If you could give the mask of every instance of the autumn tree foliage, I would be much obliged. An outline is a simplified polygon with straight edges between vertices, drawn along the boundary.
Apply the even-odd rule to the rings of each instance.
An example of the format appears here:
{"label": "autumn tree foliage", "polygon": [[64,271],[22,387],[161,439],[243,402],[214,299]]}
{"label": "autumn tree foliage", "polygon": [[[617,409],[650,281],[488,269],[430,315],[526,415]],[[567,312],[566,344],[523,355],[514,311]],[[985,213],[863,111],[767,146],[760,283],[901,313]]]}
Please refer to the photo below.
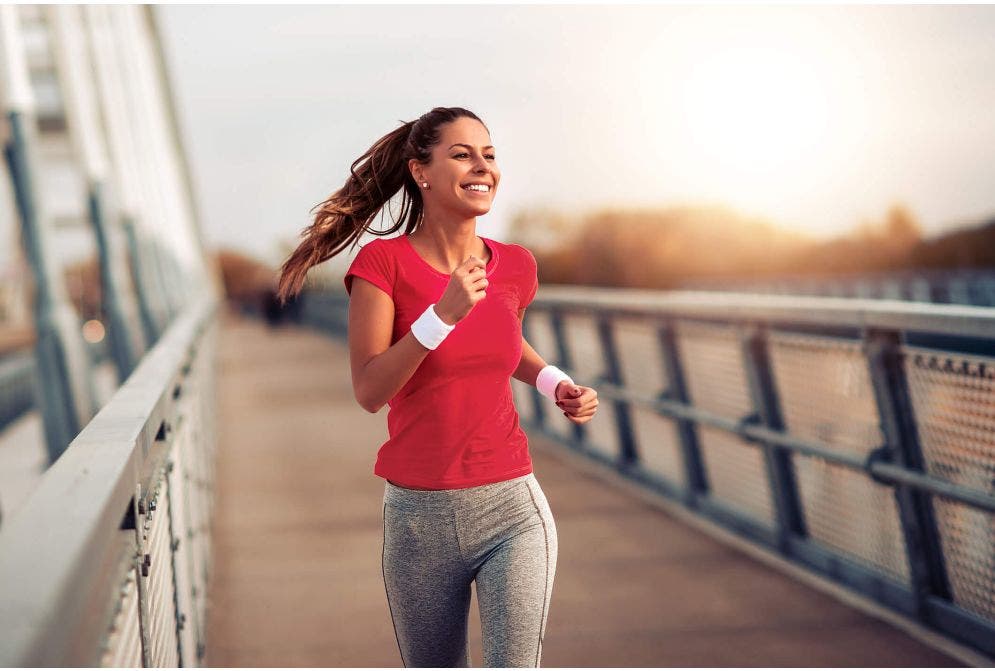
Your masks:
{"label": "autumn tree foliage", "polygon": [[669,289],[696,279],[760,279],[786,275],[809,275],[828,276],[860,272],[883,272],[918,268],[995,267],[995,222],[926,240],[917,218],[906,205],[894,203],[880,220],[864,220],[850,232],[824,242],[757,218],[746,217],[729,208],[717,206],[688,206],[657,209],[605,209],[574,217],[548,209],[523,210],[513,218],[510,237],[532,249],[539,262],[540,278],[542,282]]}
{"label": "autumn tree foliage", "polygon": [[[661,209],[601,210],[584,216],[570,228],[558,247],[532,249],[539,261],[541,282],[656,288],[670,288],[690,277],[718,277],[738,275],[762,276],[785,271],[785,260],[809,244],[808,237],[778,229],[765,221],[743,217],[726,208],[704,206]],[[517,217],[513,223],[511,236],[529,246],[530,232],[544,225],[543,212]]]}

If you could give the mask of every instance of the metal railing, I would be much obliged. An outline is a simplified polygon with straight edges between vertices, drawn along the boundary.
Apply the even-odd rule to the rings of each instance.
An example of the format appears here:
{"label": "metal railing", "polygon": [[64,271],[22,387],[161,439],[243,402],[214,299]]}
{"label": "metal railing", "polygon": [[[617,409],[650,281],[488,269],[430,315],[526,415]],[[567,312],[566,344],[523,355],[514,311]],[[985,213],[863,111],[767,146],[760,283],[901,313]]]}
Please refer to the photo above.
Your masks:
{"label": "metal railing", "polygon": [[681,288],[692,290],[729,291],[769,294],[801,295],[900,300],[934,303],[948,303],[979,306],[995,306],[995,268],[938,269],[913,268],[898,270],[844,273],[830,276],[817,276],[810,274],[797,274],[758,279],[699,279],[687,281]]}
{"label": "metal railing", "polygon": [[[525,314],[525,338],[548,361],[570,373],[577,382],[596,388],[602,401],[596,421],[574,426],[530,385],[511,380],[523,426],[564,443],[707,518],[795,562],[986,653],[995,649],[995,309],[894,301],[545,286]],[[348,304],[344,291],[305,295],[303,321],[343,338]]]}
{"label": "metal railing", "polygon": [[214,477],[217,297],[208,294],[177,317],[124,383],[42,477],[39,485],[0,531],[0,666],[196,666],[204,653],[204,622],[211,544],[210,526]]}
{"label": "metal railing", "polygon": [[523,423],[604,462],[695,511],[788,558],[991,655],[995,647],[995,309],[832,298],[803,298],[703,292],[673,292],[558,288],[543,290],[526,314],[524,328],[530,344],[581,382],[599,391],[601,420],[577,427],[555,412],[533,387],[514,381]]}
{"label": "metal railing", "polygon": [[34,352],[15,352],[0,360],[0,431],[35,406],[36,402],[35,380],[36,376]]}

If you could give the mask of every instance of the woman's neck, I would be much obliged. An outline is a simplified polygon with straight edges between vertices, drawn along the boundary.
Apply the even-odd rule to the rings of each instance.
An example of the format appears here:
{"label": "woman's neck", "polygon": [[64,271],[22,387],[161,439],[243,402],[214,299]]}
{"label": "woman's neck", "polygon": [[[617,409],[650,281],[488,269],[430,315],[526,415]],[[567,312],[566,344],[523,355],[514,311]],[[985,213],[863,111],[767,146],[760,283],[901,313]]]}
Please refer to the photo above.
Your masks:
{"label": "woman's neck", "polygon": [[487,249],[482,240],[478,242],[475,218],[445,223],[425,217],[415,232],[409,235],[409,239],[414,240],[421,244],[421,249],[447,268],[455,268],[471,255],[477,255],[486,261]]}

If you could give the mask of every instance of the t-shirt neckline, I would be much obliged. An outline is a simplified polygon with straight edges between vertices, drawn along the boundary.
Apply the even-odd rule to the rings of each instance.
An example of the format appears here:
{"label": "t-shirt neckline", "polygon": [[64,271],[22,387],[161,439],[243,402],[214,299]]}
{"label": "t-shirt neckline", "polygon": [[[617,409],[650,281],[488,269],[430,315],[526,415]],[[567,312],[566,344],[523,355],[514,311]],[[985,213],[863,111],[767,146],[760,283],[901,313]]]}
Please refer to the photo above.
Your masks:
{"label": "t-shirt neckline", "polygon": [[[440,271],[426,261],[415,249],[408,238],[408,234],[403,234],[398,237],[404,238],[404,246],[408,249],[412,256],[434,275],[443,278],[449,278],[450,274],[444,273]],[[485,276],[490,277],[497,265],[498,257],[498,253],[496,245],[489,239],[483,236],[479,236],[491,253],[491,257],[485,267]]]}

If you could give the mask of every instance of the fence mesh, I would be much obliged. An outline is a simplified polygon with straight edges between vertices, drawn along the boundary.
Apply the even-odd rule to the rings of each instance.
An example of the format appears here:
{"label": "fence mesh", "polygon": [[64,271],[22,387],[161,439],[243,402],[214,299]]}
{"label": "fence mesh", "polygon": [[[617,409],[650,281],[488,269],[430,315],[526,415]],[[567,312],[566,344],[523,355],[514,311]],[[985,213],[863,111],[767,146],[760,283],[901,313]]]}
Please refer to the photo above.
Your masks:
{"label": "fence mesh", "polygon": [[[572,377],[579,383],[596,388],[606,373],[605,359],[594,316],[583,314],[571,314],[563,316],[563,324],[572,365]],[[601,402],[597,410],[598,421],[590,421],[584,424],[587,447],[613,458],[620,454],[615,407],[613,402]],[[560,418],[563,418],[562,411],[552,406]]]}
{"label": "fence mesh", "polygon": [[661,355],[657,328],[654,323],[643,320],[639,321],[632,319],[619,319],[614,321],[615,339],[624,383],[627,388],[651,396],[656,396],[668,386],[669,374]]}
{"label": "fence mesh", "polygon": [[[743,360],[740,330],[735,327],[697,322],[679,322],[676,329],[678,351],[683,365],[690,401],[693,405],[731,419],[740,419],[753,411]],[[774,519],[769,483],[762,453],[759,448],[721,429],[698,425],[697,430],[710,491],[718,499],[731,504],[767,526],[772,526]]]}
{"label": "fence mesh", "polygon": [[[990,494],[995,494],[995,359],[903,345],[902,359],[917,422],[917,430],[926,470],[930,474],[956,484]],[[958,606],[991,620],[995,619],[995,515],[936,496],[933,503],[953,600]]]}
{"label": "fence mesh", "polygon": [[[544,360],[549,364],[561,365],[550,313],[545,310],[528,312],[528,342],[539,355]],[[573,440],[574,434],[571,423],[562,414],[552,401],[543,397],[546,419],[544,428],[561,438],[567,440]],[[567,367],[560,366],[569,374],[573,374],[573,370]]]}
{"label": "fence mesh", "polygon": [[[667,388],[670,375],[661,352],[657,324],[650,321],[621,317],[613,322],[616,344],[623,381],[626,387],[647,396],[656,397]],[[644,469],[682,487],[687,485],[680,448],[680,439],[676,422],[644,407],[633,405],[631,414],[633,430],[641,463]]]}
{"label": "fence mesh", "polygon": [[[768,339],[772,371],[787,432],[796,437],[826,442],[836,451],[864,458],[884,442],[867,361],[859,342],[833,337],[772,331]],[[816,458],[796,454],[792,456],[798,489],[809,534],[814,539],[876,569],[902,583],[909,582],[909,568],[894,490],[869,479],[866,474]]]}

